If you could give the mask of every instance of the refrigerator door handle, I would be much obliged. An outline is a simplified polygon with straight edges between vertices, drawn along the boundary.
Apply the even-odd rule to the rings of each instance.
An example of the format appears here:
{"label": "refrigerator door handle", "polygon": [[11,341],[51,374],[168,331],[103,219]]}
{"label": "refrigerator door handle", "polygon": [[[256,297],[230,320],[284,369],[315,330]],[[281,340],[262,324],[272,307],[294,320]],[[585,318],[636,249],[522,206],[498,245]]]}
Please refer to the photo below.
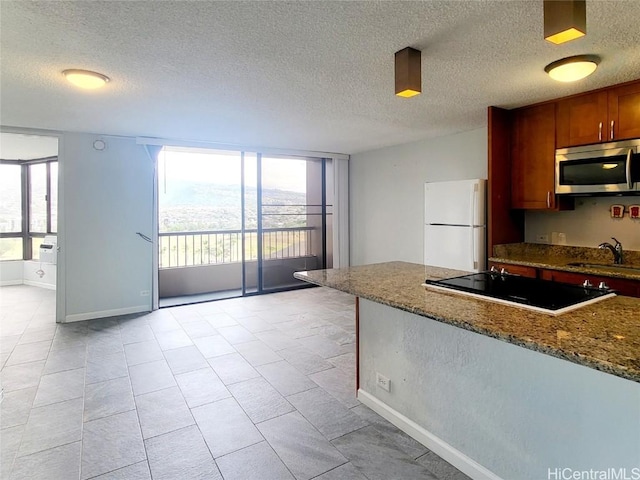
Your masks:
{"label": "refrigerator door handle", "polygon": [[474,226],[476,222],[475,222],[476,200],[478,192],[477,191],[477,184],[475,184],[473,189],[471,189],[471,198],[470,205],[471,211],[470,209],[469,225]]}
{"label": "refrigerator door handle", "polygon": [[478,261],[476,257],[475,238],[475,234],[474,229],[473,227],[469,229],[471,238],[470,241],[471,255],[470,257],[472,261],[474,270],[478,270]]}
{"label": "refrigerator door handle", "polygon": [[478,213],[479,200],[480,194],[479,187],[478,183],[474,183],[473,187],[470,192],[471,196],[470,207],[470,216],[468,221],[470,226],[477,226],[485,223],[484,221]]}

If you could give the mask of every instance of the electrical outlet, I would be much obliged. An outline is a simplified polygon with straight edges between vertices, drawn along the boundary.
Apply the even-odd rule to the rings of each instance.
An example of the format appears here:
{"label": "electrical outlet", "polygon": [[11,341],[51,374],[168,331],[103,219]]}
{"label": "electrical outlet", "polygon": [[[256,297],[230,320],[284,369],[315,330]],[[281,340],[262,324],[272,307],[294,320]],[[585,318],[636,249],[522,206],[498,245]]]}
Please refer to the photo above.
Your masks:
{"label": "electrical outlet", "polygon": [[559,232],[558,235],[558,244],[561,245],[566,245],[567,242],[566,235],[565,233]]}
{"label": "electrical outlet", "polygon": [[150,295],[150,291],[148,290],[143,290],[141,291],[140,292],[140,296],[148,296]]}
{"label": "electrical outlet", "polygon": [[548,234],[540,234],[536,236],[536,241],[540,243],[548,243],[549,239],[549,238]]}
{"label": "electrical outlet", "polygon": [[384,376],[377,372],[376,373],[376,382],[377,386],[388,392],[390,392],[390,379]]}
{"label": "electrical outlet", "polygon": [[552,241],[551,243],[555,245],[566,245],[566,234],[562,232],[552,232]]}

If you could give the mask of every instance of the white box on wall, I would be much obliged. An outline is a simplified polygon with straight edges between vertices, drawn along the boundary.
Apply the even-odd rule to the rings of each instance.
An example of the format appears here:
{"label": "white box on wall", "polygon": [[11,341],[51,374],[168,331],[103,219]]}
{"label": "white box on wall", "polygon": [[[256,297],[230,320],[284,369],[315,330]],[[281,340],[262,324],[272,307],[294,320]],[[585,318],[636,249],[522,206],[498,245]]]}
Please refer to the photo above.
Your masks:
{"label": "white box on wall", "polygon": [[44,263],[55,264],[57,263],[57,237],[52,235],[46,235],[40,247],[39,256],[40,262]]}

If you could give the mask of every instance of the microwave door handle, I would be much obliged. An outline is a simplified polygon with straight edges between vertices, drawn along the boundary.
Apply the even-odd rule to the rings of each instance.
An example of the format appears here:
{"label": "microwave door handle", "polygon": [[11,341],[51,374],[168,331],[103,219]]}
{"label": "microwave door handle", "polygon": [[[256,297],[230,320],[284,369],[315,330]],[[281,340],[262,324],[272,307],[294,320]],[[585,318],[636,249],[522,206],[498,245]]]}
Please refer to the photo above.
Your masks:
{"label": "microwave door handle", "polygon": [[633,156],[633,149],[629,149],[628,154],[627,152],[626,167],[626,175],[627,185],[629,189],[632,189],[634,183],[632,178],[631,169],[631,164]]}

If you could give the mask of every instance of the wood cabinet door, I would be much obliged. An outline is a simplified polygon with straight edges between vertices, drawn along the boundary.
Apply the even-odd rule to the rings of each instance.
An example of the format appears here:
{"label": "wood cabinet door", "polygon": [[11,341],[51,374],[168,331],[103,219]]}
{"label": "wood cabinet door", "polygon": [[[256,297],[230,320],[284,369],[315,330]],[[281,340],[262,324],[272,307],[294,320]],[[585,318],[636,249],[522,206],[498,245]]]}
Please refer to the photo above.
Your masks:
{"label": "wood cabinet door", "polygon": [[518,275],[525,277],[533,278],[537,278],[537,268],[521,265],[504,263],[489,262],[489,267],[495,266],[498,270],[505,269],[508,273]]}
{"label": "wood cabinet door", "polygon": [[614,88],[609,91],[609,118],[607,127],[607,133],[610,140],[620,140],[625,139],[640,138],[640,81],[632,84]]}
{"label": "wood cabinet door", "polygon": [[516,110],[514,115],[512,137],[512,208],[533,209],[554,209],[556,205],[554,190],[555,186],[555,103],[550,103]]}
{"label": "wood cabinet door", "polygon": [[599,280],[593,275],[553,270],[540,269],[540,279],[548,280],[576,285],[582,285],[585,280],[589,280],[593,284],[598,285],[600,280],[601,281],[605,279]]}
{"label": "wood cabinet door", "polygon": [[597,143],[609,140],[609,133],[607,129],[608,107],[608,97],[607,90],[590,94],[582,95],[557,102],[557,140],[557,148]]}
{"label": "wood cabinet door", "polygon": [[618,294],[623,295],[636,297],[640,297],[640,282],[632,280],[578,273],[541,269],[540,272],[540,278],[553,281],[577,285],[581,285],[585,280],[589,280],[593,286],[598,286],[602,280],[611,288],[615,290]]}

